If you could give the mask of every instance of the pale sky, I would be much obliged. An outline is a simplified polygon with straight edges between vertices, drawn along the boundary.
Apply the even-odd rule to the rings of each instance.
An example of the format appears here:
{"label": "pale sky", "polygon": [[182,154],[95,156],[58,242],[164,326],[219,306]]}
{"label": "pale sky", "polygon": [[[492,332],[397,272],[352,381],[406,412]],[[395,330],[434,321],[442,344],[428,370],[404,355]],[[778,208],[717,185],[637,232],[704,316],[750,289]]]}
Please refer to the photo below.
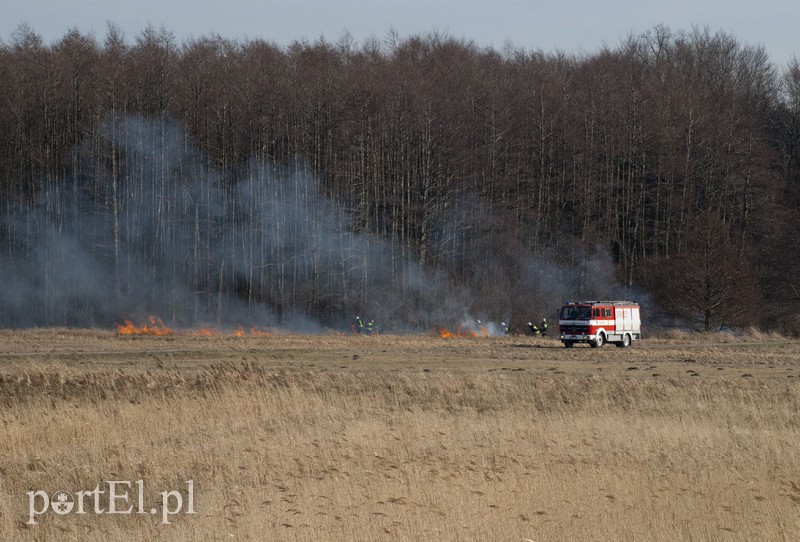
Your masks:
{"label": "pale sky", "polygon": [[402,38],[436,31],[455,38],[463,38],[500,50],[508,40],[516,47],[547,52],[590,53],[605,45],[616,47],[629,33],[640,34],[661,23],[672,29],[690,31],[693,26],[734,34],[742,44],[764,46],[771,60],[782,68],[794,54],[800,57],[798,26],[800,22],[800,0],[658,0],[409,0],[399,1],[377,0],[294,0],[283,2],[271,0],[140,0],[134,2],[106,0],[3,0],[0,10],[0,40],[8,42],[12,31],[24,21],[48,43],[59,40],[71,27],[91,33],[102,43],[109,21],[117,23],[130,43],[149,24],[169,30],[181,42],[215,33],[230,39],[262,38],[284,46],[296,40],[324,38],[334,42],[347,30],[359,44],[369,37],[385,38],[392,29]]}

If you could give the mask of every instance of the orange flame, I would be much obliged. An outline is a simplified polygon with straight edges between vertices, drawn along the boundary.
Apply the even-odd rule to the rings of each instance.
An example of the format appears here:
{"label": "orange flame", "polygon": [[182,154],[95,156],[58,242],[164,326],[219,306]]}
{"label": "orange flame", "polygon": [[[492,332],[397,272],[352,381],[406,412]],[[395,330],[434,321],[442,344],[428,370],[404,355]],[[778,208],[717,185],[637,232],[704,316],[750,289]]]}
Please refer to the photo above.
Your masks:
{"label": "orange flame", "polygon": [[437,331],[440,337],[446,339],[461,337],[477,337],[478,335],[476,332],[460,329],[453,332],[443,327],[439,327]]}
{"label": "orange flame", "polygon": [[[216,329],[203,327],[193,330],[182,330],[176,331],[164,325],[161,319],[155,316],[148,316],[148,323],[140,326],[135,325],[129,320],[124,320],[124,324],[114,324],[119,335],[131,336],[136,335],[166,336],[173,335],[177,335],[193,337],[219,337],[228,335],[235,337],[244,337],[248,336],[248,332],[241,326],[231,332],[221,331]],[[270,336],[270,332],[266,329],[260,329],[252,326],[249,331],[249,337],[266,337]]]}
{"label": "orange flame", "polygon": [[137,326],[128,320],[126,319],[123,324],[115,324],[116,329],[120,335],[143,335],[166,336],[174,334],[173,330],[164,325],[160,318],[153,316],[149,316],[148,319],[149,324],[145,324],[141,326]]}

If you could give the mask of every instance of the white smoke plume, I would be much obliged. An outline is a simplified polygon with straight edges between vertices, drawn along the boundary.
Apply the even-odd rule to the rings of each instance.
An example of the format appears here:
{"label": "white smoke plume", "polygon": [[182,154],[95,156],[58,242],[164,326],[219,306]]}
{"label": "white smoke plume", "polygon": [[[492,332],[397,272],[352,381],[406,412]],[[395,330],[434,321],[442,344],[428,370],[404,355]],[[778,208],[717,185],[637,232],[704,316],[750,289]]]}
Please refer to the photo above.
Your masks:
{"label": "white smoke plume", "polygon": [[[77,163],[68,178],[48,182],[33,205],[7,203],[0,227],[0,268],[5,286],[0,289],[0,325],[13,327],[54,325],[104,326],[153,314],[172,324],[192,326],[197,324],[279,326],[297,330],[348,329],[354,316],[376,321],[381,329],[400,331],[430,330],[434,325],[476,321],[521,322],[555,311],[563,299],[578,295],[615,296],[612,259],[601,251],[565,267],[552,252],[533,254],[522,249],[501,252],[502,226],[482,204],[465,196],[431,220],[434,258],[448,265],[422,265],[391,243],[370,232],[356,232],[350,215],[341,204],[323,195],[319,181],[301,168],[289,169],[253,160],[234,172],[213,168],[180,127],[169,121],[126,117],[111,119],[76,150]],[[460,269],[460,281],[443,269]]]}

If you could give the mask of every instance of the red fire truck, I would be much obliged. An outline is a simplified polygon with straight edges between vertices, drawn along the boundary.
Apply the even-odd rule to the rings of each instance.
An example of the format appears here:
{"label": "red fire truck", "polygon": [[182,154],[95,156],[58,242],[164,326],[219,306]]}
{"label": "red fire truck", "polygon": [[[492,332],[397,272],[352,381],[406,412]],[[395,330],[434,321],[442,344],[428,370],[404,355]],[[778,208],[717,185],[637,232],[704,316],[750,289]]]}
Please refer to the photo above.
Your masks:
{"label": "red fire truck", "polygon": [[581,301],[565,303],[561,308],[559,322],[559,337],[565,347],[570,347],[579,342],[588,342],[590,346],[594,348],[602,346],[605,342],[613,342],[619,347],[629,347],[633,341],[641,339],[641,329],[640,306],[634,301]]}

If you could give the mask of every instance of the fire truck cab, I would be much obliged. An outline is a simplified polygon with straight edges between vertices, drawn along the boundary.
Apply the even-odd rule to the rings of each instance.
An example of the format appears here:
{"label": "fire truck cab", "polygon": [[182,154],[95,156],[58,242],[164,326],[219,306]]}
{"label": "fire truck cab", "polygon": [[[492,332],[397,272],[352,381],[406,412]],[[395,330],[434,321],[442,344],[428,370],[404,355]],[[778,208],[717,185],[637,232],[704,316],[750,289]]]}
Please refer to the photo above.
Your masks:
{"label": "fire truck cab", "polygon": [[602,346],[606,342],[614,343],[619,347],[628,347],[636,340],[641,339],[641,329],[640,306],[634,301],[581,301],[566,303],[562,306],[559,317],[559,338],[566,347],[570,347],[579,342],[585,342],[594,348]]}

